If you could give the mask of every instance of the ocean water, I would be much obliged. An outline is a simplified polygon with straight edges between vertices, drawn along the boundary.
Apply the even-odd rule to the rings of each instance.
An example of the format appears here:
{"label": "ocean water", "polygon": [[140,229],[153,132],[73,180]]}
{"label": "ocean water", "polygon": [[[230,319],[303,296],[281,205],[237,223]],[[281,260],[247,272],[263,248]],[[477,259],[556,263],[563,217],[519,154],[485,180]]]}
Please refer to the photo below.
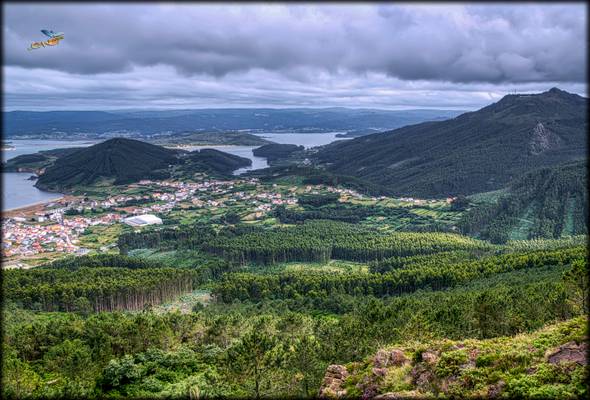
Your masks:
{"label": "ocean water", "polygon": [[267,133],[256,133],[255,135],[280,144],[291,144],[302,145],[307,149],[313,147],[325,145],[333,142],[337,140],[350,140],[350,138],[337,138],[336,135],[343,132],[310,133],[274,133],[271,132]]}
{"label": "ocean water", "polygon": [[2,175],[3,183],[2,181],[3,188],[2,192],[3,210],[5,211],[30,205],[40,202],[44,202],[59,198],[62,194],[42,191],[33,186],[34,182],[27,179],[32,175],[28,173],[3,173]]}
{"label": "ocean water", "polygon": [[7,140],[15,149],[7,150],[2,150],[2,160],[3,162],[14,157],[25,154],[30,154],[45,150],[50,150],[60,148],[82,147],[86,147],[96,143],[98,141],[84,140],[17,140],[9,139]]}
{"label": "ocean water", "polygon": [[[2,173],[2,207],[4,211],[58,198],[60,194],[41,191],[34,186],[35,181],[27,179],[33,174],[29,173]],[[96,143],[98,141],[86,140],[75,140],[71,141],[57,140],[10,140],[11,144],[15,148],[10,150],[2,150],[2,161],[7,160],[23,154],[31,154],[43,150],[71,147],[86,147]],[[271,133],[257,133],[256,135],[277,143],[302,145],[306,148],[325,145],[337,140],[346,140],[335,137],[338,132],[318,133]],[[252,166],[236,170],[233,174],[238,175],[250,170],[265,168],[269,165],[265,158],[254,156],[252,150],[259,146],[193,146],[185,149],[192,150],[210,148],[219,150],[239,156],[248,158],[252,160]]]}
{"label": "ocean water", "polygon": [[[29,173],[22,173],[2,172],[2,210],[5,211],[55,199],[61,197],[60,193],[47,192],[37,189],[34,185],[35,181],[27,179],[33,174]],[[9,140],[14,149],[2,150],[2,160],[5,161],[20,155],[33,153],[43,150],[49,150],[58,148],[73,147],[87,147],[97,142],[93,141],[71,141],[49,140]]]}

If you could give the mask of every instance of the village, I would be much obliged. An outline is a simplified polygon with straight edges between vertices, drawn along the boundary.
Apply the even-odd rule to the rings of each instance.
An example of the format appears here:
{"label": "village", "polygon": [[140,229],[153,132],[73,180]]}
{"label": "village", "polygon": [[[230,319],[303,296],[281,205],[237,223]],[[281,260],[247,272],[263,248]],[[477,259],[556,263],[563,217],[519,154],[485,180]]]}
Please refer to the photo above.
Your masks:
{"label": "village", "polygon": [[[41,210],[4,217],[2,225],[2,251],[3,259],[13,261],[45,253],[70,254],[86,254],[90,250],[80,245],[80,238],[89,227],[100,225],[125,224],[133,228],[162,223],[162,218],[174,210],[217,209],[239,205],[247,208],[254,213],[256,219],[262,218],[275,207],[280,205],[291,206],[296,205],[298,200],[297,195],[305,193],[317,194],[323,191],[341,194],[341,201],[360,200],[383,201],[390,199],[384,196],[376,197],[365,196],[353,190],[320,185],[293,186],[263,185],[255,178],[227,180],[215,180],[204,177],[201,181],[194,182],[141,180],[137,183],[128,185],[128,189],[139,190],[141,194],[120,194],[104,198],[70,197],[65,201],[58,201],[44,204]],[[417,205],[421,205],[435,201],[409,198],[401,198],[396,201]],[[103,249],[112,248],[116,243],[112,243]]]}
{"label": "village", "polygon": [[[232,191],[236,185],[244,184],[257,185],[257,179],[221,181],[217,180],[206,180],[197,183],[187,182],[155,181],[144,180],[129,187],[145,186],[153,190],[151,195],[120,195],[108,197],[102,200],[77,198],[63,206],[56,202],[47,203],[42,211],[36,211],[31,215],[15,216],[4,218],[2,226],[3,232],[2,250],[3,258],[27,257],[42,253],[84,254],[89,251],[78,245],[80,237],[89,226],[125,223],[133,227],[161,223],[161,218],[138,219],[133,220],[134,216],[150,216],[154,214],[164,215],[182,204],[190,204],[193,208],[222,207],[244,201],[254,206],[257,212],[265,213],[271,210],[273,205],[296,204],[297,200],[295,196],[286,198],[280,193],[269,191],[257,191],[250,193],[243,191]],[[108,212],[95,216],[87,216],[83,214],[98,209]],[[137,206],[129,206],[129,203],[142,204]],[[148,223],[138,223],[133,221],[148,221]]]}

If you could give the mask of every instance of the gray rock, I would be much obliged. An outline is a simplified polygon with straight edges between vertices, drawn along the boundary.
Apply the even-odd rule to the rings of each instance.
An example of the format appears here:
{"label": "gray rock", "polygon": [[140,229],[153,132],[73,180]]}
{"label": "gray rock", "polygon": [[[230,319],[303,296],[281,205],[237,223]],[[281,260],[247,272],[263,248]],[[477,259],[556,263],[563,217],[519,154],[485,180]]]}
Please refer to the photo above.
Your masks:
{"label": "gray rock", "polygon": [[408,360],[402,351],[398,349],[386,350],[380,349],[376,354],[373,361],[376,368],[385,368],[391,366],[400,366],[406,363]]}
{"label": "gray rock", "polygon": [[579,365],[588,365],[587,354],[588,350],[588,346],[586,342],[579,344],[573,341],[567,343],[562,345],[550,352],[547,356],[547,361],[552,364],[569,363],[575,363]]}
{"label": "gray rock", "polygon": [[346,396],[346,390],[342,386],[344,381],[349,375],[349,374],[345,366],[341,365],[330,365],[328,367],[318,394],[320,398],[341,398]]}

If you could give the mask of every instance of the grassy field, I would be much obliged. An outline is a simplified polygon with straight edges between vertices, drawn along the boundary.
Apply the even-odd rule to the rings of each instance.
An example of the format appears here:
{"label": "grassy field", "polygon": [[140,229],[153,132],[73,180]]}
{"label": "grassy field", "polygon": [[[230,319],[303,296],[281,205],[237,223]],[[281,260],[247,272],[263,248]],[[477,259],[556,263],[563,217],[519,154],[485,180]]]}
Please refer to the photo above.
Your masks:
{"label": "grassy field", "polygon": [[92,250],[99,251],[101,247],[104,247],[116,243],[119,236],[122,232],[128,228],[122,224],[115,224],[111,225],[97,225],[88,227],[84,233],[80,237],[78,244],[82,247]]}
{"label": "grassy field", "polygon": [[181,268],[186,267],[198,267],[205,262],[213,258],[211,256],[195,250],[170,250],[148,249],[136,249],[129,252],[130,256],[146,258],[151,260],[160,262],[163,264]]}
{"label": "grassy field", "polygon": [[499,198],[507,194],[507,189],[501,189],[499,190],[491,191],[487,192],[479,193],[468,196],[468,199],[472,202],[478,204],[485,204],[496,203]]}
{"label": "grassy field", "polygon": [[509,234],[509,240],[526,240],[534,224],[533,217],[534,219],[535,203],[530,203],[523,214],[518,218],[518,222],[512,229]]}
{"label": "grassy field", "polygon": [[164,314],[170,312],[179,312],[184,314],[191,313],[194,307],[203,307],[208,305],[211,300],[210,292],[207,290],[198,289],[183,295],[170,302],[164,303],[157,306],[152,309],[156,314]]}
{"label": "grassy field", "polygon": [[326,263],[302,263],[298,262],[284,263],[266,266],[256,265],[248,265],[243,268],[243,272],[247,272],[263,274],[287,272],[312,271],[319,271],[339,273],[343,273],[360,272],[367,273],[369,272],[368,265],[361,263],[337,260],[331,260]]}
{"label": "grassy field", "polygon": [[574,222],[575,198],[568,198],[566,206],[566,210],[564,224],[563,235],[574,235],[574,226],[575,226]]}

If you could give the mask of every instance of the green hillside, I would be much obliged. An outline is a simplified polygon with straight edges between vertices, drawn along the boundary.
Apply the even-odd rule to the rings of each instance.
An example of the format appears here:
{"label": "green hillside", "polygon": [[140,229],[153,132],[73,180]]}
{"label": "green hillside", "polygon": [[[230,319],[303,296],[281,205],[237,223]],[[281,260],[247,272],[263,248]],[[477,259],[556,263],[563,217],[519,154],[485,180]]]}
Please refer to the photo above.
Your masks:
{"label": "green hillside", "polygon": [[34,172],[47,166],[52,164],[53,159],[51,157],[38,153],[33,154],[26,154],[17,156],[13,158],[2,164],[3,170],[6,172]]}
{"label": "green hillside", "polygon": [[272,162],[287,157],[294,152],[304,150],[304,147],[293,144],[267,144],[253,150],[253,155],[260,157],[265,157],[270,162]]}
{"label": "green hillside", "polygon": [[548,168],[542,168],[526,174],[511,185],[506,194],[487,204],[475,204],[463,217],[459,224],[463,233],[478,236],[496,242],[540,237],[545,238],[558,238],[562,236],[584,234],[588,232],[587,223],[588,216],[587,165],[586,161],[579,161]]}
{"label": "green hillside", "polygon": [[250,166],[252,162],[250,159],[238,156],[213,149],[202,149],[199,151],[193,151],[187,154],[182,157],[183,165],[179,168],[185,173],[189,173],[202,172],[214,175],[226,175],[230,174],[237,169]]}
{"label": "green hillside", "polygon": [[587,390],[585,382],[586,373],[587,331],[585,318],[577,318],[550,326],[530,334],[484,340],[470,340],[458,341],[444,340],[406,343],[381,349],[365,360],[344,365],[331,365],[327,370],[320,392],[320,397],[333,398],[367,398],[384,399],[449,397],[460,398],[583,398]]}
{"label": "green hillside", "polygon": [[425,197],[437,197],[490,191],[504,187],[513,179],[533,169],[585,157],[587,145],[586,137],[587,127],[587,99],[555,88],[547,92],[531,95],[509,95],[497,102],[475,112],[466,113],[450,120],[423,123],[325,146],[316,156],[317,160],[333,173],[354,176],[376,184],[383,185],[395,194]]}
{"label": "green hillside", "polygon": [[114,184],[121,184],[133,182],[145,178],[165,177],[169,175],[166,170],[170,164],[178,163],[178,151],[172,150],[135,140],[120,138],[115,138],[71,153],[57,159],[53,165],[49,166],[37,181],[36,186],[45,190],[61,190],[70,188],[75,185],[90,185],[104,179],[114,179]]}
{"label": "green hillside", "polygon": [[9,172],[35,172],[43,168],[45,168],[53,164],[56,159],[73,153],[81,149],[74,147],[72,148],[63,148],[40,151],[36,153],[17,156],[6,161],[3,165],[4,171]]}
{"label": "green hillside", "polygon": [[130,139],[116,138],[85,148],[72,151],[20,156],[9,163],[12,168],[35,166],[40,165],[47,168],[35,185],[41,189],[58,191],[67,190],[77,185],[93,185],[109,179],[114,185],[130,183],[144,179],[161,179],[170,177],[172,172],[181,177],[197,173],[206,173],[216,176],[225,176],[231,174],[234,170],[251,165],[252,160],[212,149],[188,152],[183,150],[174,150],[140,141]]}

